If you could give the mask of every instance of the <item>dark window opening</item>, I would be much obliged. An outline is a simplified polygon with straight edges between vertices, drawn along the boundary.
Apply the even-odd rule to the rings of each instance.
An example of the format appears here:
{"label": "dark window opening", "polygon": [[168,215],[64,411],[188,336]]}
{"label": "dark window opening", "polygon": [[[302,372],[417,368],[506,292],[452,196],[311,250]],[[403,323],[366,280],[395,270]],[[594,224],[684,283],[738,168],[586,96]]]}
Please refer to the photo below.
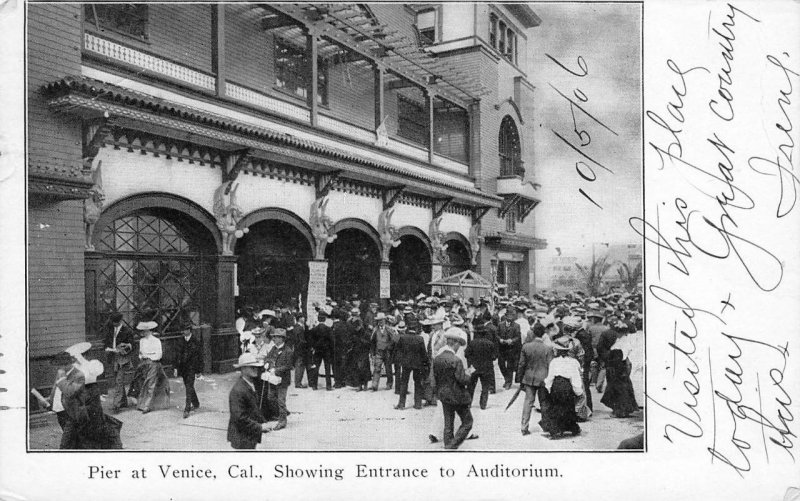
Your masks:
{"label": "dark window opening", "polygon": [[397,110],[398,116],[398,128],[397,132],[398,136],[423,146],[428,146],[428,133],[429,123],[425,105],[402,95],[398,94]]}
{"label": "dark window opening", "polygon": [[517,214],[516,207],[511,207],[505,215],[506,231],[512,233],[516,232],[516,228]]}
{"label": "dark window opening", "polygon": [[422,45],[429,45],[434,43],[437,41],[436,32],[436,26],[437,22],[436,17],[436,10],[432,9],[417,12],[416,21],[416,28],[419,35],[420,43]]}
{"label": "dark window opening", "polygon": [[100,31],[110,31],[142,40],[148,40],[148,6],[144,4],[85,4],[84,9],[85,21],[93,25]]}
{"label": "dark window opening", "polygon": [[[275,38],[275,61],[276,87],[298,97],[307,98],[309,86],[308,81],[308,58],[304,49],[293,46],[282,40]],[[317,87],[319,104],[328,105],[328,67],[322,59],[318,59],[318,74]]]}
{"label": "dark window opening", "polygon": [[525,172],[521,158],[521,149],[519,136],[517,128],[513,120],[509,115],[502,119],[499,138],[500,173],[501,177],[512,176],[517,176],[524,177]]}

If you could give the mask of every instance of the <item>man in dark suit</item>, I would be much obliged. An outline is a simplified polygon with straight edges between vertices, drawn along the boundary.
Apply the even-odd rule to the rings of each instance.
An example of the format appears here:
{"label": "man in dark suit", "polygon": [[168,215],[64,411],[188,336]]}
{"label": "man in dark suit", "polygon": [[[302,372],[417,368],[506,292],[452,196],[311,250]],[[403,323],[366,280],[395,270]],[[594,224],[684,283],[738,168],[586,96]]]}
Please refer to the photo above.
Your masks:
{"label": "man in dark suit", "polygon": [[522,435],[530,435],[528,426],[537,395],[542,407],[546,393],[544,382],[548,374],[548,369],[554,354],[552,349],[543,343],[543,332],[540,328],[534,332],[534,339],[530,342],[523,345],[517,370],[517,379],[525,393],[525,400],[523,406],[521,426]]}
{"label": "man in dark suit", "polygon": [[286,402],[288,389],[291,379],[291,371],[293,367],[293,351],[285,343],[287,335],[285,329],[278,328],[272,334],[272,339],[275,345],[267,356],[266,362],[268,363],[267,372],[272,373],[275,378],[280,378],[279,382],[270,381],[268,389],[269,398],[275,403],[279,413],[277,425],[272,429],[275,431],[286,428],[288,412]]}
{"label": "man in dark suit", "polygon": [[520,326],[514,320],[514,310],[510,308],[502,319],[498,327],[497,332],[499,347],[499,351],[498,355],[501,374],[505,378],[504,389],[510,389],[514,378],[514,372],[517,367],[521,346],[521,339]]}
{"label": "man in dark suit", "polygon": [[476,327],[476,337],[468,345],[465,351],[465,356],[469,365],[475,368],[475,372],[472,375],[469,385],[470,401],[474,396],[474,392],[479,379],[481,384],[481,391],[479,403],[481,409],[485,409],[488,402],[488,396],[491,388],[494,387],[494,361],[498,356],[497,346],[489,337],[490,334],[486,324],[481,324]]}
{"label": "man in dark suit", "polygon": [[108,364],[112,372],[114,384],[114,394],[112,408],[113,412],[117,413],[119,409],[128,405],[125,387],[125,379],[127,371],[133,370],[133,359],[132,352],[134,344],[134,336],[132,330],[123,323],[123,314],[116,312],[110,316],[111,325],[107,328],[104,341],[105,350],[108,355]]}
{"label": "man in dark suit", "polygon": [[188,418],[191,410],[199,408],[199,400],[194,386],[197,373],[202,372],[203,366],[202,348],[200,340],[193,334],[191,328],[186,328],[183,332],[181,337],[178,341],[177,346],[176,367],[179,375],[183,380],[186,394],[185,407],[183,414],[183,419]]}
{"label": "man in dark suit", "polygon": [[319,323],[308,331],[307,341],[313,352],[311,363],[312,368],[309,371],[309,386],[315,391],[318,386],[318,382],[319,372],[323,363],[325,364],[325,372],[326,390],[332,390],[331,374],[332,370],[335,376],[337,387],[340,383],[339,368],[337,367],[338,361],[334,362],[334,346],[332,325],[336,326],[329,317],[326,312],[321,310],[318,315]]}
{"label": "man in dark suit", "polygon": [[241,375],[232,388],[229,395],[229,403],[230,415],[227,435],[227,439],[234,449],[255,449],[257,443],[261,443],[261,435],[269,431],[266,420],[260,411],[258,399],[254,386],[253,381],[257,376],[261,363],[253,353],[244,353],[239,358],[238,363],[233,366],[241,370]]}
{"label": "man in dark suit", "polygon": [[[452,327],[444,333],[446,344],[438,352],[434,359],[433,366],[436,394],[441,402],[444,416],[444,422],[443,441],[446,449],[457,449],[468,436],[473,424],[473,419],[470,409],[471,398],[467,387],[474,369],[464,367],[464,361],[455,353],[460,346],[466,344],[467,336],[464,331],[456,327]],[[459,416],[461,423],[459,428],[454,434],[454,423],[455,413]]]}
{"label": "man in dark suit", "polygon": [[401,410],[405,408],[406,397],[408,392],[408,383],[412,373],[414,382],[414,409],[422,409],[422,403],[424,390],[423,385],[423,380],[429,373],[429,363],[425,343],[421,336],[414,331],[407,331],[405,323],[401,321],[395,328],[400,335],[395,348],[395,359],[401,368],[401,375],[399,383],[399,401],[395,409]]}
{"label": "man in dark suit", "polygon": [[295,360],[295,387],[299,389],[307,388],[302,382],[305,373],[308,373],[309,384],[311,384],[311,379],[313,375],[311,355],[311,350],[307,342],[303,316],[300,313],[287,330],[289,337],[288,343],[294,352]]}

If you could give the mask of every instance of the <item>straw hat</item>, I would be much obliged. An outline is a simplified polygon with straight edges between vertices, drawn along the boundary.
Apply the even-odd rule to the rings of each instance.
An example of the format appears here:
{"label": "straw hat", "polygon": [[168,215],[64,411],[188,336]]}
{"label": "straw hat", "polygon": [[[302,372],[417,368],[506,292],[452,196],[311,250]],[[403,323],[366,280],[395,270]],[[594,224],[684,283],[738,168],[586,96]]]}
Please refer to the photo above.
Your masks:
{"label": "straw hat", "polygon": [[158,323],[154,321],[142,321],[144,322],[139,322],[136,327],[137,330],[142,331],[149,331],[154,329],[158,327]]}
{"label": "straw hat", "polygon": [[445,331],[444,335],[446,339],[453,339],[458,341],[462,344],[467,344],[467,335],[463,330],[458,327],[451,327]]}
{"label": "straw hat", "polygon": [[247,367],[245,366],[253,367],[257,367],[262,366],[262,362],[259,361],[253,353],[247,352],[239,356],[238,363],[233,365],[234,368]]}

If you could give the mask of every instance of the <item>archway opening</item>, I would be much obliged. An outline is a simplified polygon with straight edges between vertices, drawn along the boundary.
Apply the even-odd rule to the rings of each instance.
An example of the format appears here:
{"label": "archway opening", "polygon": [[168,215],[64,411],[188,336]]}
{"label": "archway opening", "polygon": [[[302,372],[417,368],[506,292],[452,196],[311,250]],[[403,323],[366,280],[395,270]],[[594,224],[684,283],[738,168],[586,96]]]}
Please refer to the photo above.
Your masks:
{"label": "archway opening", "polygon": [[469,251],[463,242],[457,239],[450,239],[446,241],[448,261],[443,267],[443,276],[447,276],[471,269],[470,251]]}
{"label": "archway opening", "polygon": [[398,246],[390,250],[390,292],[392,298],[413,297],[422,292],[429,293],[431,287],[427,285],[431,278],[431,257],[427,245],[419,237],[412,235],[403,235]]}
{"label": "archway opening", "polygon": [[121,313],[126,324],[132,328],[143,318],[153,319],[159,324],[158,331],[163,335],[175,334],[188,327],[202,323],[214,323],[216,313],[215,304],[216,276],[215,272],[216,246],[213,235],[195,219],[178,210],[163,208],[144,208],[127,212],[96,230],[96,253],[91,256],[91,266],[87,265],[86,287],[87,339],[99,338],[114,311]]}
{"label": "archway opening", "polygon": [[371,300],[377,300],[379,293],[380,252],[373,238],[363,231],[356,228],[346,228],[338,231],[336,240],[326,245],[325,258],[328,262],[328,268],[327,291],[328,295],[337,300],[346,298],[356,294],[362,299]]}
{"label": "archway opening", "polygon": [[299,297],[302,305],[307,291],[308,275],[308,262],[312,257],[312,250],[305,236],[296,228],[287,222],[273,219],[266,219],[251,225],[247,234],[237,241],[236,248],[237,259],[238,306],[249,305],[257,307],[271,307],[277,300],[284,304]]}

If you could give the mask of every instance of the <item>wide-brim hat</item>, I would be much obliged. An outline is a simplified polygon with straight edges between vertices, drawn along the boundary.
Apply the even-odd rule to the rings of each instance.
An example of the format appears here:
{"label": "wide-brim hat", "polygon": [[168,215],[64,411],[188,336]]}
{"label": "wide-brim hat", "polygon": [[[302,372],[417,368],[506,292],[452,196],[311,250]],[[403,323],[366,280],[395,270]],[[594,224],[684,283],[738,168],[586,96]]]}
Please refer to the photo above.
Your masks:
{"label": "wide-brim hat", "polygon": [[399,332],[405,332],[407,329],[406,323],[404,321],[400,321],[395,327],[395,329]]}
{"label": "wide-brim hat", "polygon": [[360,309],[356,307],[352,307],[350,310],[350,313],[353,314],[360,314]]}
{"label": "wide-brim hat", "polygon": [[266,332],[266,329],[262,327],[256,327],[252,329],[251,332],[254,335],[260,335]]}
{"label": "wide-brim hat", "polygon": [[142,321],[137,324],[136,329],[140,331],[145,331],[152,330],[158,327],[158,323],[154,321]]}
{"label": "wide-brim hat", "polygon": [[575,329],[580,328],[582,323],[580,318],[575,316],[568,316],[562,319],[563,325],[568,328]]}
{"label": "wide-brim hat", "polygon": [[570,342],[570,338],[567,336],[562,336],[553,341],[553,349],[560,351],[568,351],[571,347],[569,346]]}
{"label": "wide-brim hat", "polygon": [[268,309],[264,309],[259,312],[258,315],[260,318],[265,317],[276,317],[276,314],[274,310]]}
{"label": "wide-brim hat", "polygon": [[413,308],[410,306],[405,306],[403,310],[403,313],[413,313]]}
{"label": "wide-brim hat", "polygon": [[451,326],[460,326],[464,325],[465,321],[464,320],[460,315],[454,314],[450,316],[450,322]]}
{"label": "wide-brim hat", "polygon": [[374,321],[386,320],[387,318],[385,314],[386,313],[380,312],[378,313],[377,313],[374,319],[376,320]]}
{"label": "wide-brim hat", "polygon": [[283,338],[287,337],[287,333],[285,329],[281,328],[277,328],[271,333],[271,337],[283,337]]}
{"label": "wide-brim hat", "polygon": [[258,360],[255,354],[247,352],[239,356],[237,364],[233,364],[233,368],[238,368],[247,366],[252,367],[258,367],[263,365],[263,362]]}
{"label": "wide-brim hat", "polygon": [[591,310],[586,314],[587,318],[597,318],[601,319],[604,318],[604,314],[596,310]]}
{"label": "wide-brim hat", "polygon": [[437,311],[434,315],[419,322],[423,325],[431,325],[442,324],[445,322],[446,318],[443,311]]}
{"label": "wide-brim hat", "polygon": [[96,383],[98,377],[103,374],[104,370],[103,363],[98,360],[90,360],[80,365],[80,369],[83,373],[85,378],[85,384],[91,384]]}
{"label": "wide-brim hat", "polygon": [[72,345],[63,351],[74,357],[81,355],[91,349],[91,342],[82,342]]}
{"label": "wide-brim hat", "polygon": [[465,332],[461,328],[457,327],[451,327],[445,331],[444,335],[445,339],[453,339],[458,341],[462,344],[467,344],[467,336]]}

